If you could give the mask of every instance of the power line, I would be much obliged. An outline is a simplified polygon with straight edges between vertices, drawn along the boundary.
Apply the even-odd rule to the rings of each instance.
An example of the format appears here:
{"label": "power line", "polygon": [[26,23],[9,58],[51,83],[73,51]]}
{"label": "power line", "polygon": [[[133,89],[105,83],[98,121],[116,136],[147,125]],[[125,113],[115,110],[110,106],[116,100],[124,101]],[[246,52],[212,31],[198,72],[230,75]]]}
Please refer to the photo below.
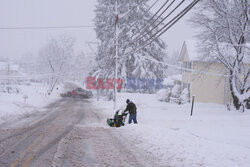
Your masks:
{"label": "power line", "polygon": [[[155,0],[155,1],[143,14],[140,18],[141,19],[139,19],[133,23],[128,29],[128,30],[124,32],[120,32],[118,35],[118,38],[121,33],[125,33],[129,32],[129,30],[137,24],[139,23],[139,20],[140,20],[154,7],[159,0]],[[109,44],[111,44],[111,40],[112,42],[116,40],[116,37],[113,37],[109,42]],[[134,35],[137,35],[135,34],[139,32],[137,31],[136,31]],[[150,21],[149,19],[148,21]]]}
{"label": "power line", "polygon": [[176,0],[174,0],[166,7],[168,8],[165,8],[161,14],[150,24],[152,25],[166,12],[171,6],[175,1]]}
{"label": "power line", "polygon": [[94,28],[94,26],[90,25],[74,25],[76,26],[72,25],[74,26],[29,26],[31,27],[27,26],[13,27],[0,27],[0,30],[33,30],[48,29],[68,29],[83,28]]}
{"label": "power line", "polygon": [[161,10],[168,2],[170,0],[167,0],[160,8],[159,10],[158,8],[158,11],[143,25],[145,26],[143,26],[139,29],[137,30],[135,34],[133,34],[131,38],[133,38],[137,33],[141,33],[139,32],[146,27],[147,27],[148,23],[150,23],[151,19],[152,21],[153,19]]}
{"label": "power line", "polygon": [[[138,49],[134,49],[126,53],[125,55],[130,54],[132,54],[140,50],[151,43],[152,42],[159,37],[175,24],[178,20],[184,16],[188,11],[192,9],[192,7],[196,5],[197,4],[199,0],[195,0],[190,4],[176,16],[171,20],[164,26],[154,34],[142,44],[138,47],[136,48]],[[156,34],[161,33],[158,35]]]}
{"label": "power line", "polygon": [[[156,0],[144,13],[140,18],[139,20],[143,18],[155,5],[159,0]],[[137,24],[138,23],[139,23],[138,19],[137,21],[133,23],[130,27],[131,28]]]}
{"label": "power line", "polygon": [[153,61],[156,63],[161,64],[171,67],[172,67],[176,69],[183,70],[194,73],[201,74],[211,75],[218,76],[223,76],[228,77],[231,75],[228,75],[217,73],[203,71],[199,71],[187,68],[181,67],[174,65],[163,62],[161,62],[152,58],[146,57],[144,56],[139,58],[148,60]]}
{"label": "power line", "polygon": [[[139,19],[132,24],[127,31],[123,32],[121,32],[118,34],[118,38],[121,33],[126,33],[134,26],[140,22],[138,20],[142,19],[155,5],[159,0],[157,0],[143,13],[142,17],[139,18],[141,19]],[[114,37],[109,41],[113,41],[116,40],[116,37]]]}
{"label": "power line", "polygon": [[[144,28],[146,27],[149,22],[150,24],[151,19],[152,21],[153,19],[164,7],[165,6],[166,6],[169,1],[170,0],[167,0],[158,10],[147,22],[147,23],[138,30],[137,30],[135,34],[133,34],[131,38],[134,38],[132,37],[138,34],[138,32],[139,32]],[[186,0],[183,0],[173,11],[160,22],[160,24],[171,14]],[[160,14],[161,15],[166,12],[166,9],[167,9],[173,4],[175,0],[173,0],[169,6]],[[150,6],[150,9],[159,1],[157,0]],[[156,27],[155,25],[154,27],[151,31],[157,27],[159,25],[158,23]],[[112,41],[116,39],[114,36],[114,38],[109,41]],[[154,22],[161,17],[157,17],[157,19],[152,22]],[[138,22],[138,21],[134,23],[130,28]],[[148,10],[143,14],[145,15],[149,10]],[[127,33],[129,31],[128,29]],[[155,35],[154,33],[153,37]],[[165,25],[164,28],[166,27]],[[157,34],[159,31],[156,33]],[[134,43],[133,41],[132,43]]]}
{"label": "power line", "polygon": [[[180,7],[183,3],[185,0],[182,0],[170,13],[166,16],[156,25],[148,32],[144,33],[146,34],[141,33],[141,35],[140,35],[135,39],[133,43],[135,43],[151,32],[155,29],[162,23],[164,22],[162,21],[165,21],[172,13],[176,11],[176,9]],[[162,14],[166,12],[167,9],[173,4],[174,0],[173,0],[171,4],[170,2],[170,4],[166,9],[166,10],[164,10]],[[159,18],[158,16],[157,20]],[[154,23],[153,21],[152,25]]]}

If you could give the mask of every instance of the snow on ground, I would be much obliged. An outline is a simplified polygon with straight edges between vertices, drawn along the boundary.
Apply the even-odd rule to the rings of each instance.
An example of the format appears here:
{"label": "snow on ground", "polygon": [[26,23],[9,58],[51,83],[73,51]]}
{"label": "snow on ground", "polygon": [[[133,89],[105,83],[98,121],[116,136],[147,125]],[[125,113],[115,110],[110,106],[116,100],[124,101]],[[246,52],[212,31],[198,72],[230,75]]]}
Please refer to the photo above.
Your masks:
{"label": "snow on ground", "polygon": [[[21,93],[6,93],[0,92],[0,124],[14,117],[22,117],[30,113],[35,111],[40,110],[47,105],[52,102],[58,99],[61,91],[63,90],[62,86],[60,86],[56,87],[50,96],[48,96],[47,89],[45,85],[38,83],[32,83],[29,85],[18,85],[12,86],[19,89]],[[25,101],[25,97],[27,97],[26,99]]]}
{"label": "snow on ground", "polygon": [[[134,142],[139,147],[151,152],[159,158],[162,165],[192,167],[198,166],[215,167],[230,167],[234,166],[241,167],[248,167],[250,163],[250,111],[248,110],[244,113],[240,113],[236,111],[227,111],[224,105],[196,103],[195,102],[193,116],[190,116],[191,104],[180,105],[162,102],[157,101],[156,95],[155,95],[120,93],[118,96],[118,107],[124,110],[126,106],[125,102],[127,98],[133,101],[137,105],[138,111],[138,125],[131,124],[131,125],[126,124],[125,127],[118,128],[114,128],[115,131],[120,131],[128,136],[128,140]],[[107,118],[111,118],[114,114],[113,103],[102,100],[99,101],[93,100],[94,104],[99,107],[99,108]],[[102,122],[102,126],[107,126]],[[103,119],[103,122],[107,121]]]}

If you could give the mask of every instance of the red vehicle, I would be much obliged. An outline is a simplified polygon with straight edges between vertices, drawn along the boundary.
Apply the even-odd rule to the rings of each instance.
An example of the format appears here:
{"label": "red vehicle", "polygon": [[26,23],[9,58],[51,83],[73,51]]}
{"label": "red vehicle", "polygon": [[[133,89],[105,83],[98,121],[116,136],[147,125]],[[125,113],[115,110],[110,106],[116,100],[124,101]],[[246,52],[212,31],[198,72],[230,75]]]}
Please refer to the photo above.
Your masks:
{"label": "red vehicle", "polygon": [[71,96],[73,97],[77,97],[78,94],[77,91],[73,90],[74,91],[70,91]]}
{"label": "red vehicle", "polygon": [[67,91],[69,92],[60,95],[63,97],[70,97],[77,98],[75,97],[80,98],[91,98],[93,95],[91,91],[88,91],[81,88],[77,88],[71,91]]}

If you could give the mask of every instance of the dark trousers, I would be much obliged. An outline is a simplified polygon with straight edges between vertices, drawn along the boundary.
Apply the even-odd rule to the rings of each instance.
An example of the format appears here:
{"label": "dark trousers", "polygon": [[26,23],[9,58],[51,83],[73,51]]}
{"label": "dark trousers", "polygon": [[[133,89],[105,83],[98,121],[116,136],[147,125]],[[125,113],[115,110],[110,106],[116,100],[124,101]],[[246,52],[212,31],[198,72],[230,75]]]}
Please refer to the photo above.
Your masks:
{"label": "dark trousers", "polygon": [[134,123],[137,124],[137,121],[136,114],[130,114],[129,117],[129,123],[128,121],[129,124],[132,123],[132,119]]}

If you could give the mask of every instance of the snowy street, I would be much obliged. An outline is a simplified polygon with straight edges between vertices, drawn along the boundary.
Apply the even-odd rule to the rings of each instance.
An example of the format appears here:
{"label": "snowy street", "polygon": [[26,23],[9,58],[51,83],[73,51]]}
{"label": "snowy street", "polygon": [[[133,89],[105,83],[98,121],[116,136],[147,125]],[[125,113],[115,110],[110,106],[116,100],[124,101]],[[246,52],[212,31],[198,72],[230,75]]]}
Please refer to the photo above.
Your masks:
{"label": "snowy street", "polygon": [[94,108],[89,101],[85,100],[69,99],[64,99],[53,103],[47,107],[47,110],[43,112],[30,114],[29,117],[23,118],[11,123],[6,122],[1,126],[0,133],[0,167],[11,166],[11,167],[20,166],[36,166],[40,167],[55,166],[160,166],[155,164],[157,161],[152,155],[135,147],[133,143],[129,142],[124,136],[112,128],[100,126],[99,122],[104,117],[93,112]]}
{"label": "snowy street", "polygon": [[138,108],[138,125],[133,124],[129,125],[126,120],[124,127],[116,128],[109,127],[105,119],[113,117],[114,111],[112,102],[101,99],[98,101],[94,98],[88,100],[73,98],[62,98],[50,104],[39,111],[30,111],[21,117],[17,115],[1,124],[0,131],[0,167],[11,166],[36,166],[41,167],[54,166],[63,166],[67,167],[76,166],[161,166],[209,166],[213,167],[218,166],[248,166],[250,149],[249,148],[249,113],[238,113],[234,111],[229,111],[222,105],[195,103],[194,110],[194,115],[190,118],[190,104],[182,105],[177,105],[173,103],[163,103],[157,100],[156,95],[142,94],[120,93],[119,96],[118,106],[121,110],[125,108],[125,99],[129,98],[134,101]]}

